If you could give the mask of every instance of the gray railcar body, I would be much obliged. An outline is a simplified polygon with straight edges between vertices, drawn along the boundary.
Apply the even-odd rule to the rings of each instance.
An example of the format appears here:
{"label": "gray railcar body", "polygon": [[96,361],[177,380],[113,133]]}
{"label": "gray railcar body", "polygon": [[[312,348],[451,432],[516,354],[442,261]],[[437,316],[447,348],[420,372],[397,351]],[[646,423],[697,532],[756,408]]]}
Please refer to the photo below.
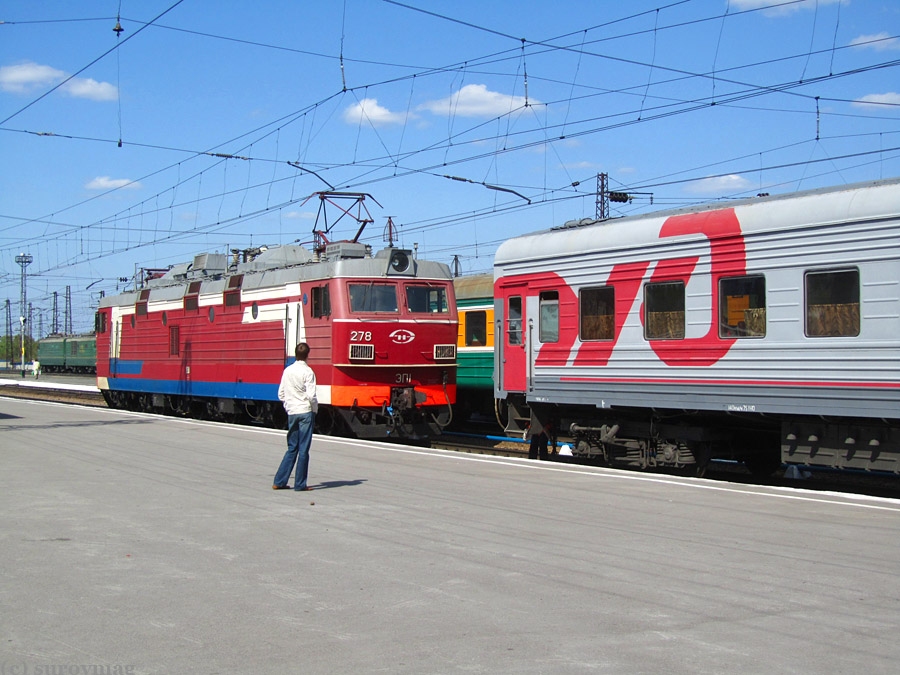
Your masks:
{"label": "gray railcar body", "polygon": [[[900,179],[773,197],[767,197],[599,222],[580,222],[512,239],[499,247],[495,260],[497,334],[495,396],[528,404],[536,414],[532,424],[547,416],[593,430],[582,434],[582,454],[604,454],[620,440],[629,447],[621,452],[649,466],[659,459],[656,449],[666,447],[669,457],[703,460],[725,455],[754,459],[760,455],[735,438],[736,433],[764,446],[776,431],[784,461],[900,471],[900,210]],[[585,339],[584,293],[599,293],[615,289],[614,330],[596,340]],[[648,313],[648,293],[667,285],[682,291],[680,305],[655,317]],[[761,307],[736,309],[747,297],[722,291],[729,283],[760,288]],[[726,317],[740,311],[760,324],[753,334]],[[668,334],[654,335],[653,321],[662,317],[679,325]],[[521,332],[522,350],[510,341],[510,319]],[[822,286],[836,298],[851,298],[830,303],[815,299]],[[770,429],[772,434],[755,435],[750,429]]]}

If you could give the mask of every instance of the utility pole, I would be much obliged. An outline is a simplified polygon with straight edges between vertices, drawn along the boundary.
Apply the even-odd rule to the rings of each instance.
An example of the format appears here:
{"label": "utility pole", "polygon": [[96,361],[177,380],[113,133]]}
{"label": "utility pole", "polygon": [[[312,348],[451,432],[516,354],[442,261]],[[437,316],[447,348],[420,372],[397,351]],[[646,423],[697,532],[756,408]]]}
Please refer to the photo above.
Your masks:
{"label": "utility pole", "polygon": [[69,335],[73,333],[72,324],[72,311],[71,290],[71,286],[66,286],[65,303],[66,303],[65,312],[65,334]]}
{"label": "utility pole", "polygon": [[25,378],[25,329],[26,317],[25,313],[27,300],[26,285],[26,268],[33,260],[32,256],[23,252],[15,258],[16,263],[21,266],[20,306],[21,346],[21,360],[20,364],[21,372],[21,376]]}
{"label": "utility pole", "polygon": [[52,317],[51,328],[51,332],[54,334],[58,333],[59,329],[58,314],[58,292],[54,290],[53,294]]}
{"label": "utility pole", "polygon": [[607,173],[597,173],[597,192],[595,206],[595,220],[605,220],[609,218],[608,179]]}
{"label": "utility pole", "polygon": [[6,299],[5,303],[6,315],[6,328],[5,332],[6,338],[5,344],[6,344],[5,354],[6,368],[10,367],[12,359],[12,334],[11,311],[11,304],[9,299]]}

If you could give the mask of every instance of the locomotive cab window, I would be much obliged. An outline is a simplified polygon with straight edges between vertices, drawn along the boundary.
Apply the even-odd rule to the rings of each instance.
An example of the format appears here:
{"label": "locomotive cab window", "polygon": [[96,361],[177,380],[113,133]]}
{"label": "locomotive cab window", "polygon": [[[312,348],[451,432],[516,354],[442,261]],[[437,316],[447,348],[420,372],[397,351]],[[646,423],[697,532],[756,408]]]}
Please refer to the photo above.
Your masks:
{"label": "locomotive cab window", "polygon": [[387,284],[371,282],[363,284],[359,283],[352,283],[348,285],[350,300],[350,306],[351,312],[385,312],[398,313],[398,308],[396,286],[392,284]]}
{"label": "locomotive cab window", "polygon": [[413,285],[411,284],[406,286],[407,303],[408,311],[412,313],[447,313],[449,309],[447,297],[446,288],[441,286]]}
{"label": "locomotive cab window", "polygon": [[474,311],[469,311],[464,313],[464,320],[465,342],[465,346],[483,346],[487,345],[487,324],[486,320],[487,314],[485,310],[478,310]]}
{"label": "locomotive cab window", "polygon": [[579,295],[580,329],[580,337],[581,341],[600,340],[615,340],[615,295],[614,288],[610,287],[583,289]]}
{"label": "locomotive cab window", "polygon": [[559,338],[559,295],[558,291],[546,291],[539,294],[539,338],[541,343],[551,343],[558,342]]}
{"label": "locomotive cab window", "polygon": [[646,284],[644,291],[644,327],[646,339],[683,339],[685,335],[685,285],[683,281]]}
{"label": "locomotive cab window", "polygon": [[522,300],[521,296],[513,296],[508,299],[507,327],[508,345],[522,345]]}
{"label": "locomotive cab window", "polygon": [[312,308],[312,317],[317,318],[328,316],[331,314],[330,295],[329,286],[325,285],[311,288]]}
{"label": "locomotive cab window", "polygon": [[860,331],[860,293],[859,270],[848,270],[813,272],[807,272],[805,276],[806,320],[806,336],[811,337],[851,337],[858,336]]}
{"label": "locomotive cab window", "polygon": [[765,337],[766,331],[765,277],[761,276],[750,276],[723,279],[719,280],[719,338],[729,338]]}
{"label": "locomotive cab window", "polygon": [[97,312],[95,316],[95,333],[106,333],[108,329],[108,321],[107,314],[103,312]]}

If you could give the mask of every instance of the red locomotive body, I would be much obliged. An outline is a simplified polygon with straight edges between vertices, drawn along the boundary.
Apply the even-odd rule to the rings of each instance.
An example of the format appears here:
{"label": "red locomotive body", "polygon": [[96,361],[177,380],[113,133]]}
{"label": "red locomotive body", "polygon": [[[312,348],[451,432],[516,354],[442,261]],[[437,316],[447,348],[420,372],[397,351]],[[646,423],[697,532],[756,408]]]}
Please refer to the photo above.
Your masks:
{"label": "red locomotive body", "polygon": [[311,348],[309,362],[318,376],[319,431],[370,438],[397,436],[415,438],[436,435],[450,420],[455,388],[457,314],[447,265],[414,259],[410,251],[390,247],[372,257],[363,244],[345,242],[328,246],[324,255],[316,258],[299,245],[266,250],[251,261],[226,265],[225,255],[199,255],[192,264],[178,265],[136,291],[102,299],[98,317],[98,385],[111,406],[228,418],[246,416],[260,423],[277,423],[283,414],[276,392],[283,368],[292,362],[296,343],[307,342]]}

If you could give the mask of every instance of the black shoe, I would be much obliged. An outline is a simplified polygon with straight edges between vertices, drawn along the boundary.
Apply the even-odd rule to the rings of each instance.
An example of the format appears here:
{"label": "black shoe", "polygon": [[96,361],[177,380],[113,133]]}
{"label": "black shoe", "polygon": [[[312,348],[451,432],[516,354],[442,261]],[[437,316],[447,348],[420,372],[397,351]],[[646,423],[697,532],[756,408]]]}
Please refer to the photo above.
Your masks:
{"label": "black shoe", "polygon": [[272,488],[274,490],[280,490],[291,489],[289,485],[277,486],[279,485],[273,485]]}

